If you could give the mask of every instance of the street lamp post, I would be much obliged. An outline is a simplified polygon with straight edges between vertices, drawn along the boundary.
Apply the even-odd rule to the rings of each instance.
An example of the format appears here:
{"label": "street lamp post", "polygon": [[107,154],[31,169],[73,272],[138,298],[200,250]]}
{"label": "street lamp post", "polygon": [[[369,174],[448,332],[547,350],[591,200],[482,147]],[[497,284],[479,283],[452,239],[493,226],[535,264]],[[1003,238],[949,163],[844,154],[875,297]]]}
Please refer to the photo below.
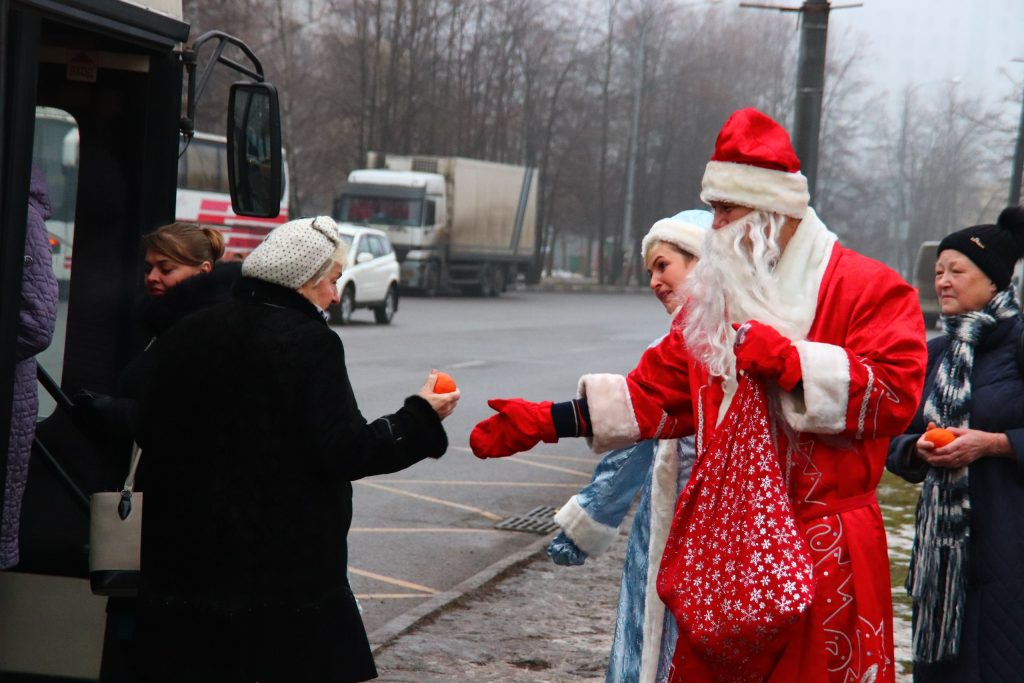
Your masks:
{"label": "street lamp post", "polygon": [[[1020,118],[1017,137],[1012,165],[1008,205],[1013,206],[1018,205],[1020,200],[1022,177],[1022,167],[1024,167],[1024,95],[1022,95],[1022,102]],[[1018,62],[1024,62],[1024,59],[1016,58],[1011,61]]]}
{"label": "street lamp post", "polygon": [[633,232],[635,193],[636,160],[638,155],[640,110],[646,65],[646,45],[648,26],[650,19],[649,15],[644,17],[640,30],[638,63],[630,130],[630,147],[627,162],[626,193],[624,207],[622,245],[622,283],[627,284],[630,270],[631,244]]}

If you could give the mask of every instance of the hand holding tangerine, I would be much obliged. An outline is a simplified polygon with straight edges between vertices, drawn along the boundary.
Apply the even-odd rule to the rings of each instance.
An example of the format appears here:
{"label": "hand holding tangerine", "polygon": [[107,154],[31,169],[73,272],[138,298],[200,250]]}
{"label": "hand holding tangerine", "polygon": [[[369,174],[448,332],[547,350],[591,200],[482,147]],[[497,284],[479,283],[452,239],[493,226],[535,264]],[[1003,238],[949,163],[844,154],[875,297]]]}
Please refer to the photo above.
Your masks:
{"label": "hand holding tangerine", "polygon": [[454,392],[458,387],[452,377],[446,373],[438,371],[433,391],[438,394],[442,394]]}
{"label": "hand holding tangerine", "polygon": [[947,429],[937,427],[928,430],[923,434],[923,439],[930,442],[937,448],[945,446],[952,442],[957,436]]}

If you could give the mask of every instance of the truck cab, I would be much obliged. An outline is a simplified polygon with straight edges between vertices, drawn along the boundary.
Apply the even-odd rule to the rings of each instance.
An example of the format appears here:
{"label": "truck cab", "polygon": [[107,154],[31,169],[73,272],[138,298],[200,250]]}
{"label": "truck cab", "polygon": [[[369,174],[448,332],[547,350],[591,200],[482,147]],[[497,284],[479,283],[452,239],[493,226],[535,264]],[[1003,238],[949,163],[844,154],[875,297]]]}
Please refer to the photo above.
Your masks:
{"label": "truck cab", "polygon": [[373,169],[352,170],[344,187],[336,212],[338,222],[372,227],[386,231],[401,260],[413,249],[429,249],[437,246],[439,234],[445,226],[447,202],[444,179],[440,174],[409,171],[392,171]]}
{"label": "truck cab", "polygon": [[335,205],[335,218],[341,223],[365,225],[386,231],[399,256],[403,289],[418,290],[430,296],[442,291],[458,291],[495,296],[532,265],[535,255],[537,175],[534,168],[456,157],[382,155],[371,151],[368,168],[351,171]]}

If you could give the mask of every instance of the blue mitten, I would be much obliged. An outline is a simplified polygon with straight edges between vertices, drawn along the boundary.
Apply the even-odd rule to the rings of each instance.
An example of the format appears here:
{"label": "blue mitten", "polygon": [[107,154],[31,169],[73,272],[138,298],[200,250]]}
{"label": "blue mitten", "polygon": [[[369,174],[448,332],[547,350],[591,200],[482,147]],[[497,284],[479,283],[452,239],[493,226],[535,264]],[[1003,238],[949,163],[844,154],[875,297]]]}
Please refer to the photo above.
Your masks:
{"label": "blue mitten", "polygon": [[560,532],[551,542],[547,549],[547,553],[554,563],[563,566],[576,566],[583,565],[588,555],[579,548],[566,536],[564,532]]}

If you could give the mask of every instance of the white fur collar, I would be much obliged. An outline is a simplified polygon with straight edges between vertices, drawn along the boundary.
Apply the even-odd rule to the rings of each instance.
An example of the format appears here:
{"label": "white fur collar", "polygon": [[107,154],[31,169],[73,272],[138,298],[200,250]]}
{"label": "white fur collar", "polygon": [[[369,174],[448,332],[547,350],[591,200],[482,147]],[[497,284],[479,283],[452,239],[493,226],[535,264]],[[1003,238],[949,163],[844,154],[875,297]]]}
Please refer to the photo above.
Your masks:
{"label": "white fur collar", "polygon": [[800,333],[800,339],[806,338],[815,317],[820,286],[837,238],[820,220],[813,209],[809,206],[796,231],[786,246],[775,270],[778,286],[779,301],[786,317]]}

